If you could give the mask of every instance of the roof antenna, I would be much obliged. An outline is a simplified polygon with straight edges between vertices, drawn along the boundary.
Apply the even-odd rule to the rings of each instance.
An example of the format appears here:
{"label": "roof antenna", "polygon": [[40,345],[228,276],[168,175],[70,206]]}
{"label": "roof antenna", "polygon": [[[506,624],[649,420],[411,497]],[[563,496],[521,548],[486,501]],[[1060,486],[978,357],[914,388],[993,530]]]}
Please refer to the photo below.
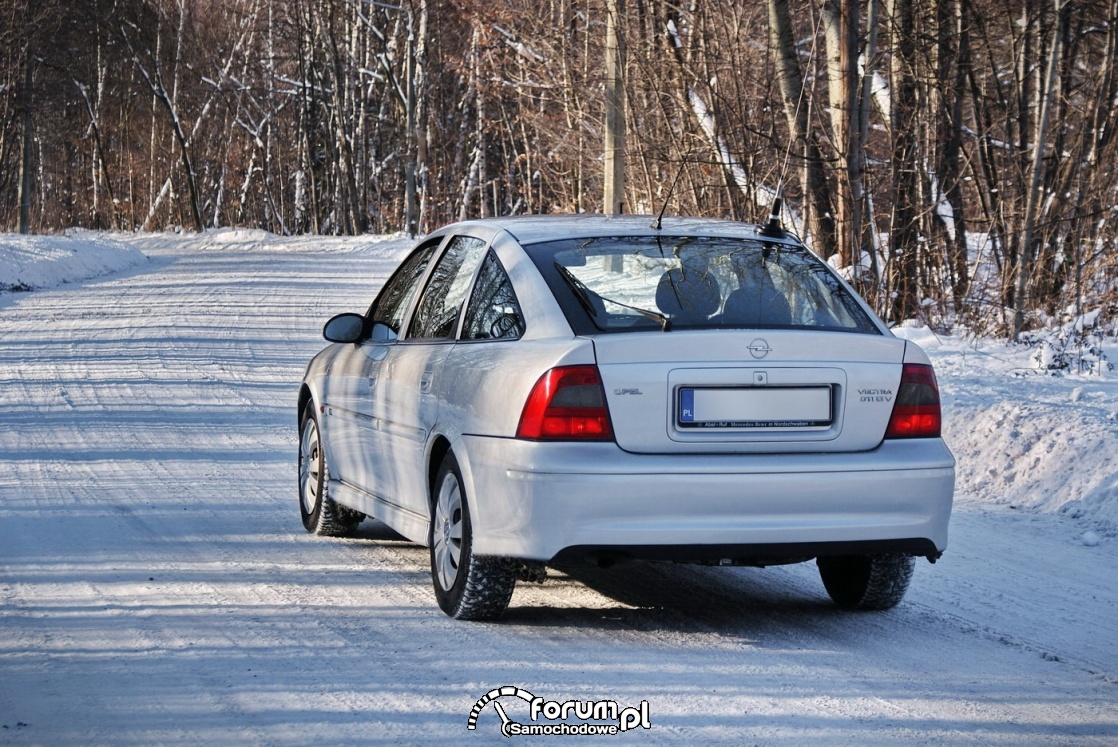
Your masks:
{"label": "roof antenna", "polygon": [[665,195],[661,209],[651,225],[652,230],[661,230],[662,224],[662,219],[666,210],[669,200],[673,193],[677,183],[687,162],[686,155],[681,161],[679,168],[670,186],[668,191]]}
{"label": "roof antenna", "polygon": [[772,207],[768,223],[758,232],[763,236],[773,238],[785,238],[785,233],[781,223],[780,216],[782,205],[781,187],[778,187],[776,195],[773,201]]}

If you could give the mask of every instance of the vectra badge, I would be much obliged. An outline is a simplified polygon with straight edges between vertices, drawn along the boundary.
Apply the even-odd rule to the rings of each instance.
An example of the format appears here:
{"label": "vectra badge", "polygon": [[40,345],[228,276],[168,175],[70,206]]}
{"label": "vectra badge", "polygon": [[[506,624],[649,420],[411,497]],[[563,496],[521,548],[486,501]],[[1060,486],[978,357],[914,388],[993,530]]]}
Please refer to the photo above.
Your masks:
{"label": "vectra badge", "polygon": [[764,359],[772,350],[767,341],[761,339],[757,339],[748,344],[748,349],[753,357],[756,359]]}

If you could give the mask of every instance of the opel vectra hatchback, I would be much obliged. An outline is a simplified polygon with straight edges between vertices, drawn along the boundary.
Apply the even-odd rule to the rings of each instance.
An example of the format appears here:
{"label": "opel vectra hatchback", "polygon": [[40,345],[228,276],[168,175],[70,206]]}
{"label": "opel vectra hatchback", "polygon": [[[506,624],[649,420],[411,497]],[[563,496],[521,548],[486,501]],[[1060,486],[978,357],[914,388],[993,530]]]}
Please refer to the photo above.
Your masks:
{"label": "opel vectra hatchback", "polygon": [[486,620],[504,613],[518,579],[542,579],[545,564],[586,557],[604,564],[623,559],[762,566],[816,559],[825,590],[844,609],[886,609],[902,600],[917,556],[936,560],[946,547],[955,463],[942,438],[937,380],[923,350],[895,337],[841,278],[793,237],[771,228],[712,220],[541,216],[464,222],[443,228],[422,240],[391,276],[365,314],[340,314],[327,322],[323,335],[332,343],[309,362],[299,396],[299,505],[305,529],[320,535],[350,535],[364,517],[375,517],[410,540],[429,547],[435,597],[448,616]]}

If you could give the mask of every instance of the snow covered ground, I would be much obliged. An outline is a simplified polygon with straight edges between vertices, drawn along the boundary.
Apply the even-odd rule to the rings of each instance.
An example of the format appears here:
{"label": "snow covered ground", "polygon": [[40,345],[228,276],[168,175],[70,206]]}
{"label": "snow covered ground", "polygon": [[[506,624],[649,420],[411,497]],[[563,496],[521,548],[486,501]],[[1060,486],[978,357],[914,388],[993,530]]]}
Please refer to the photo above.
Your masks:
{"label": "snow covered ground", "polygon": [[[1118,375],[1053,378],[1035,373],[1026,352],[994,341],[935,337],[925,329],[900,330],[929,349],[941,378],[949,442],[959,459],[957,504],[948,552],[936,566],[921,562],[905,603],[885,614],[842,614],[829,603],[812,564],[766,569],[714,569],[654,564],[554,570],[544,586],[522,584],[502,622],[472,625],[447,619],[434,604],[424,551],[367,522],[356,539],[332,542],[303,533],[295,500],[295,392],[304,364],[319,347],[322,321],[338,311],[363,309],[409,243],[396,238],[282,238],[251,231],[219,231],[198,236],[77,234],[68,238],[0,237],[0,288],[43,288],[0,297],[0,745],[250,744],[501,744],[497,712],[484,708],[473,732],[465,729],[472,705],[492,688],[511,684],[551,701],[615,699],[622,708],[647,701],[652,727],[598,739],[605,744],[833,744],[1118,745]],[[528,722],[527,705],[505,700],[510,717]]]}

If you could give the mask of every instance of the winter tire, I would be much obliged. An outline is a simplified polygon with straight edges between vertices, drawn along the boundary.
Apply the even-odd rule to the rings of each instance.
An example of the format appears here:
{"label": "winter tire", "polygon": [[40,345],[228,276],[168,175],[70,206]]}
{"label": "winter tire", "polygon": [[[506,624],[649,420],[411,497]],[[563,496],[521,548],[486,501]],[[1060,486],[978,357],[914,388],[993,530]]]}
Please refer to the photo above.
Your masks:
{"label": "winter tire", "polygon": [[313,403],[308,405],[303,417],[300,432],[298,465],[299,471],[299,506],[303,525],[308,532],[323,536],[352,536],[364,515],[335,503],[329,496],[329,471],[321,444],[318,422]]}
{"label": "winter tire", "polygon": [[915,564],[914,558],[900,554],[875,556],[819,557],[817,561],[820,576],[829,595],[840,608],[854,610],[887,610],[897,605],[904,597],[912,576]]}
{"label": "winter tire", "polygon": [[492,620],[503,614],[509,604],[517,579],[519,563],[511,559],[500,557],[476,557],[472,551],[472,528],[466,496],[458,464],[453,454],[448,452],[441,465],[432,487],[433,516],[429,539],[432,580],[439,607],[452,618],[467,620]]}

